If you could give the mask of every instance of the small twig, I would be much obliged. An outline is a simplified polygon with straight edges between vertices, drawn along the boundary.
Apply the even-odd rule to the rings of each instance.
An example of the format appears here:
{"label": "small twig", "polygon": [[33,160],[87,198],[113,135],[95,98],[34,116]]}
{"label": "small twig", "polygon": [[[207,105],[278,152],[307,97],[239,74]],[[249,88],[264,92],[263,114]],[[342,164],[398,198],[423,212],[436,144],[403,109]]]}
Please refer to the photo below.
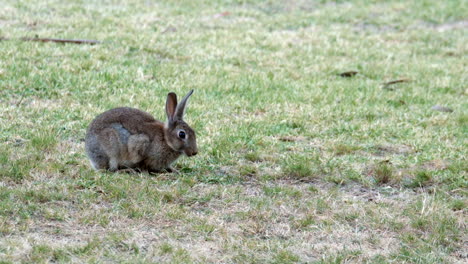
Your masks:
{"label": "small twig", "polygon": [[176,32],[177,30],[177,28],[173,26],[170,26],[168,27],[161,33],[165,34],[171,32]]}
{"label": "small twig", "polygon": [[82,44],[86,44],[93,45],[101,43],[102,42],[94,40],[76,39],[68,39],[48,38],[28,38],[24,37],[26,38],[21,38],[21,40],[28,41],[48,42],[65,43]]}
{"label": "small twig", "polygon": [[[48,38],[42,38],[36,37],[32,38],[24,37],[19,39],[23,41],[28,41],[47,42],[65,43],[82,44],[87,44],[92,45],[99,44],[102,42],[95,40],[75,39],[68,39]],[[0,37],[0,41],[9,40],[15,40],[13,39],[4,37]]]}
{"label": "small twig", "polygon": [[347,72],[343,72],[338,75],[341,77],[352,77],[356,75],[357,74],[359,73],[356,71],[345,71]]}
{"label": "small twig", "polygon": [[408,79],[399,79],[397,80],[392,81],[384,83],[383,82],[383,87],[384,89],[388,89],[393,90],[390,87],[390,86],[395,84],[400,83],[410,82],[412,80]]}
{"label": "small twig", "polygon": [[19,106],[23,101],[25,97],[25,92],[24,90],[21,94],[20,100],[16,103],[16,106]]}
{"label": "small twig", "polygon": [[452,109],[444,106],[438,105],[434,105],[431,109],[436,111],[443,112],[447,112],[449,113],[455,111]]}
{"label": "small twig", "polygon": [[228,11],[224,11],[226,12],[222,12],[214,15],[213,18],[218,18],[228,16],[232,14]]}

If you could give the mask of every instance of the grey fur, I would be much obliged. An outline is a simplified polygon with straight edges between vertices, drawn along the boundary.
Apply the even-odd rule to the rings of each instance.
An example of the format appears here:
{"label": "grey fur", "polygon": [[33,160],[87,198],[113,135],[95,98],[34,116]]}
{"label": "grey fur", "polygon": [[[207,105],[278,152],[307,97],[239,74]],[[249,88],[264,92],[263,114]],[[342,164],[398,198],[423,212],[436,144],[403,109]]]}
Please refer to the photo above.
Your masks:
{"label": "grey fur", "polygon": [[[133,168],[158,172],[164,170],[175,171],[170,165],[182,154],[192,156],[197,154],[196,136],[194,131],[176,113],[185,108],[186,102],[193,90],[182,99],[183,105],[178,107],[176,95],[172,93],[168,94],[166,105],[166,112],[169,121],[165,124],[155,119],[149,114],[137,109],[125,107],[111,109],[97,116],[91,123],[86,134],[85,145],[86,152],[93,167],[98,170],[105,169],[112,171],[127,168]],[[180,130],[186,131],[186,139],[179,138],[178,134]]]}
{"label": "grey fur", "polygon": [[114,123],[110,125],[112,126],[111,127],[115,129],[117,132],[119,136],[119,139],[122,144],[126,144],[128,143],[128,139],[130,136],[131,135],[129,131],[122,126],[122,124],[118,123]]}

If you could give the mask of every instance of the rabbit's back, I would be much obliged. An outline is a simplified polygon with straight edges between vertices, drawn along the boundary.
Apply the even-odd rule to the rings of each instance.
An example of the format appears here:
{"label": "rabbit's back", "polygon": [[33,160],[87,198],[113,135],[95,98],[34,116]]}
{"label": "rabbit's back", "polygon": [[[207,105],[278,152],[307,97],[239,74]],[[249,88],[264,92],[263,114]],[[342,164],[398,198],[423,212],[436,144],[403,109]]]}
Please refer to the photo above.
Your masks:
{"label": "rabbit's back", "polygon": [[132,134],[144,132],[148,131],[146,125],[150,123],[155,123],[163,125],[163,123],[157,120],[152,116],[148,113],[135,108],[125,107],[119,107],[107,111],[99,115],[93,120],[88,129],[88,133],[96,133],[110,127],[115,126],[115,124],[120,124],[124,128],[128,130]]}

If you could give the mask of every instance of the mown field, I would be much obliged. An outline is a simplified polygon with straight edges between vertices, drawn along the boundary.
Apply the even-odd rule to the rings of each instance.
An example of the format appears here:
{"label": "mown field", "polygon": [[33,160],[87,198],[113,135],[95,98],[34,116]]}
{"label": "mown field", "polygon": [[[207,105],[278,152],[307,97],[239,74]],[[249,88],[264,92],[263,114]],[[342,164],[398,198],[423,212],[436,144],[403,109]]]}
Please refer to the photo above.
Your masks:
{"label": "mown field", "polygon": [[[115,263],[466,263],[468,259],[467,206],[468,96],[468,2],[464,0],[438,1],[421,0],[287,1],[148,1],[138,0],[76,1],[52,0],[48,1],[0,0],[0,183],[0,263]],[[112,173],[92,170],[84,151],[84,138],[87,126],[96,115],[113,107],[128,106],[140,108],[165,121],[164,105],[167,93],[173,91],[184,96],[191,89],[195,90],[184,118],[197,132],[199,154],[192,158],[182,157],[174,165],[182,174]],[[22,41],[21,37],[101,40],[96,46]]]}

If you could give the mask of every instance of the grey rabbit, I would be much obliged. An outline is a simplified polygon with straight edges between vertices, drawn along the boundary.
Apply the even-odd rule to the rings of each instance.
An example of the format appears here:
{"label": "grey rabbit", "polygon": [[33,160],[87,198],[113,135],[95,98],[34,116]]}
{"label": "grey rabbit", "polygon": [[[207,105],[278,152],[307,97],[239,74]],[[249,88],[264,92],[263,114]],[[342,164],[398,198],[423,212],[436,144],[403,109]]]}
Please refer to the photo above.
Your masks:
{"label": "grey rabbit", "polygon": [[171,172],[178,172],[170,166],[182,153],[190,157],[198,154],[195,131],[182,119],[188,98],[193,94],[192,89],[178,105],[176,94],[172,92],[167,95],[166,112],[168,119],[166,124],[157,120],[148,113],[134,108],[122,107],[111,109],[97,116],[91,123],[87,131],[85,142],[85,149],[92,165],[96,170],[105,169],[111,171],[130,168],[153,172],[160,172],[164,170]]}

